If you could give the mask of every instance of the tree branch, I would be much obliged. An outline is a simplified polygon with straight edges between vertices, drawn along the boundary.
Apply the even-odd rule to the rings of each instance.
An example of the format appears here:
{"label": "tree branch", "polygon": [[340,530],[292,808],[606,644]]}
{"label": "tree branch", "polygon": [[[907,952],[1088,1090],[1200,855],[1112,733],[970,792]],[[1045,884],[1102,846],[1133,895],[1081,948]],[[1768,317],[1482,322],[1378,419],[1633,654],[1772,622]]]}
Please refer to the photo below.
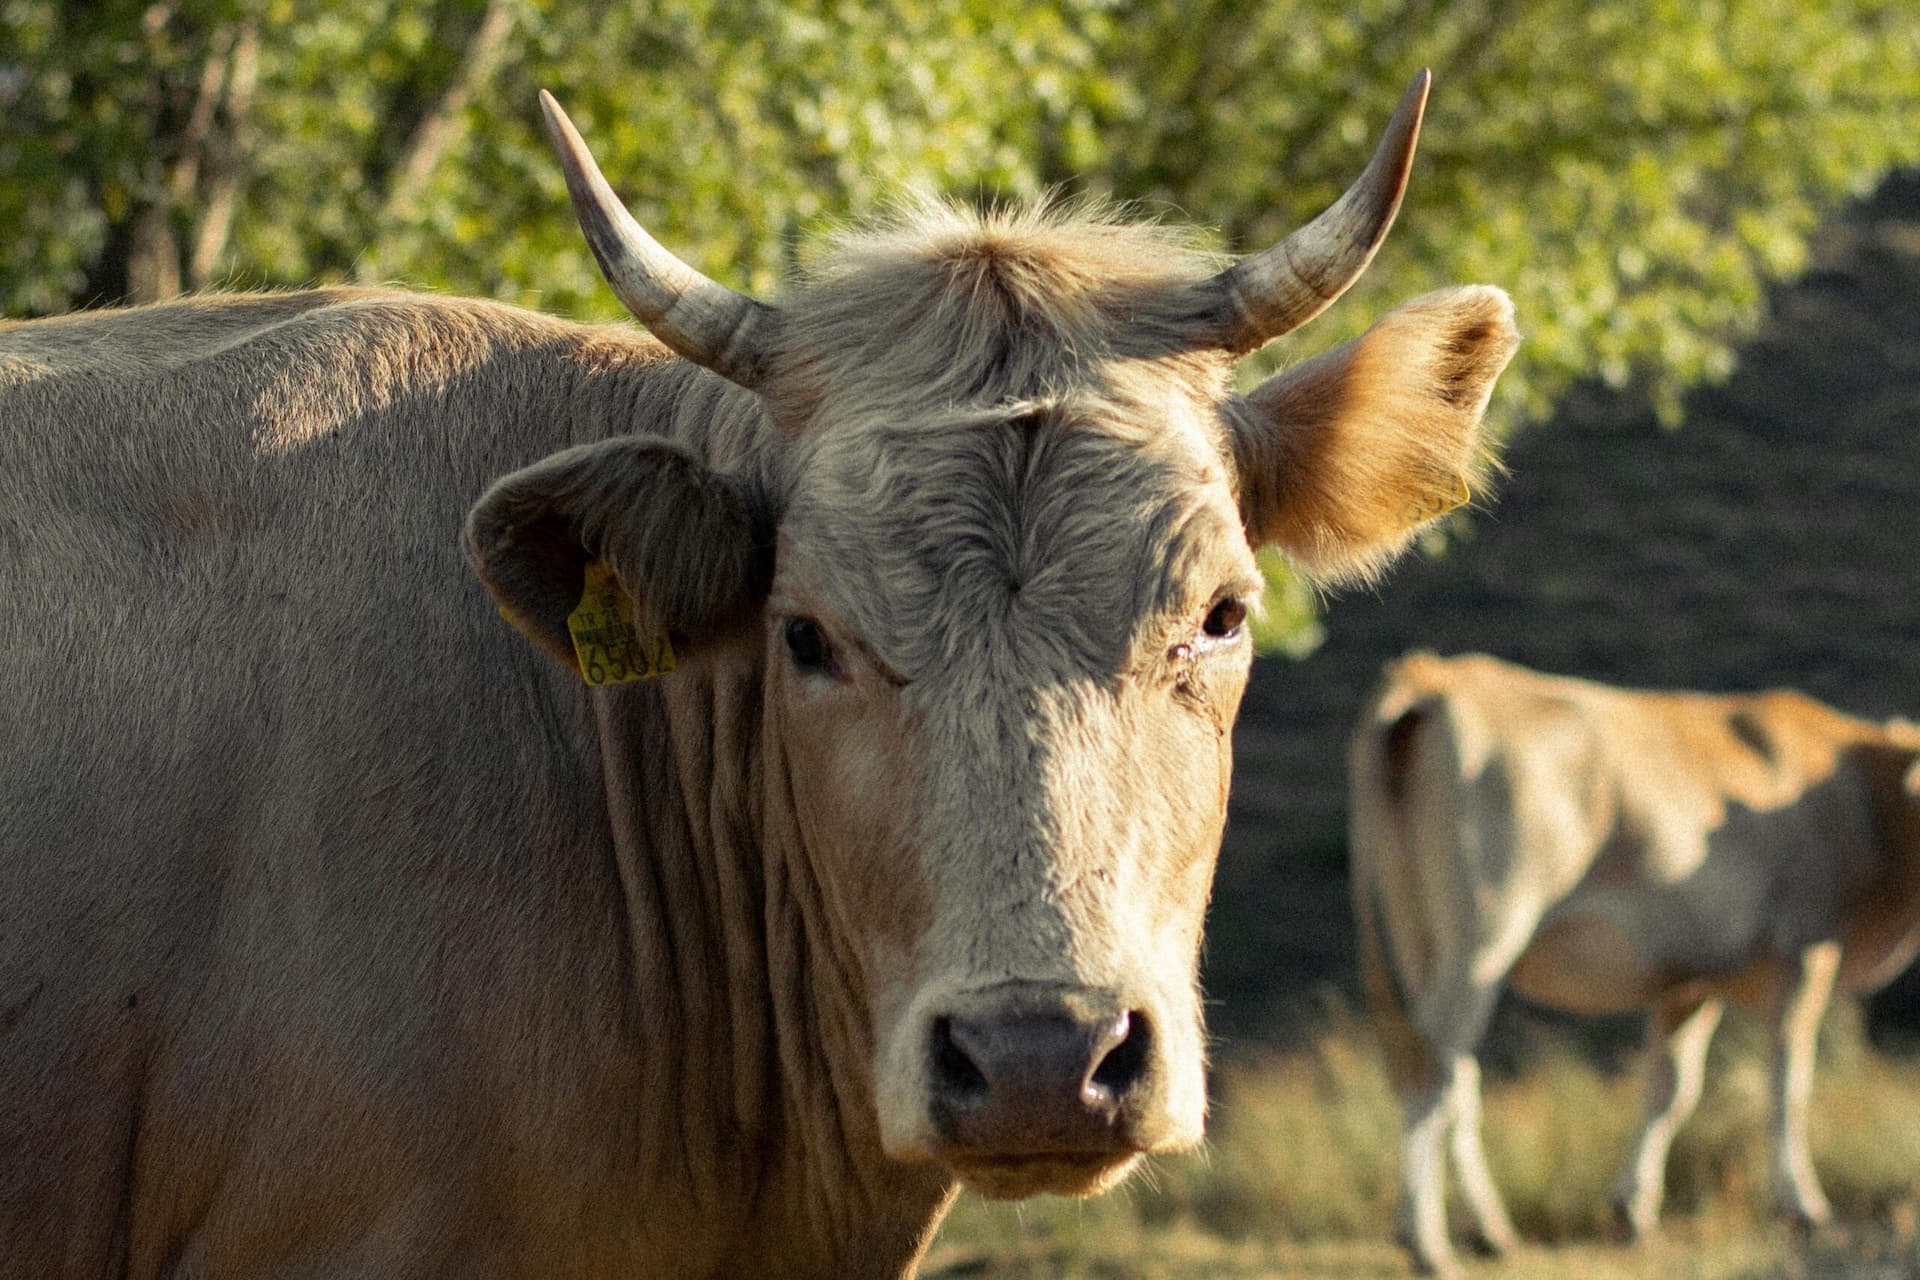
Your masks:
{"label": "tree branch", "polygon": [[435,166],[464,133],[466,108],[491,78],[505,56],[507,39],[515,26],[517,0],[489,0],[482,19],[468,41],[459,67],[443,92],[415,128],[391,173],[390,181],[377,218],[377,224],[386,224],[409,217]]}
{"label": "tree branch", "polygon": [[242,24],[232,39],[230,64],[220,113],[228,123],[216,146],[210,143],[203,150],[209,177],[185,273],[190,287],[199,287],[212,275],[229,240],[250,150],[253,94],[258,79],[259,26],[251,20]]}
{"label": "tree branch", "polygon": [[228,75],[235,34],[232,26],[222,25],[212,34],[193,105],[181,130],[176,161],[170,168],[165,183],[168,197],[175,203],[185,203],[193,194],[208,150],[216,114]]}

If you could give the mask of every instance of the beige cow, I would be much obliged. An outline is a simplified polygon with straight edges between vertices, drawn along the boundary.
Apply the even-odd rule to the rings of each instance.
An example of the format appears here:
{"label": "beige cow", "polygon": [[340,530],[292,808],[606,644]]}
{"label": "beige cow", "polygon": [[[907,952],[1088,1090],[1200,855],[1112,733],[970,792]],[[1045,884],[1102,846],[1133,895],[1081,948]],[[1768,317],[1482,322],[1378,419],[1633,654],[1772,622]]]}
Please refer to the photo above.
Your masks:
{"label": "beige cow", "polygon": [[1635,691],[1538,673],[1489,657],[1411,654],[1390,665],[1360,718],[1351,751],[1353,892],[1367,986],[1405,1107],[1401,1232],[1419,1266],[1454,1271],[1443,1211],[1443,1143],[1448,1143],[1482,1244],[1504,1251],[1515,1237],[1481,1153],[1476,1047],[1502,988],[1574,1013],[1648,1010],[1652,1072],[1643,1124],[1613,1194],[1623,1225],[1639,1236],[1657,1223],[1669,1143],[1698,1100],[1707,1047],[1727,999],[1761,1011],[1773,1024],[1773,1184],[1780,1206],[1805,1224],[1829,1217],[1807,1150],[1806,1109],[1818,1022],[1834,990],[1868,990],[1898,974],[1920,944],[1920,732],[1903,722],[1883,725],[1850,717],[1789,690],[1739,696]]}
{"label": "beige cow", "polygon": [[[667,256],[620,208],[557,107],[547,109],[584,228],[618,292],[653,331],[581,326],[489,303],[369,290],[210,298],[0,328],[0,1274],[9,1277],[896,1277],[910,1273],[959,1181],[996,1196],[1093,1193],[1201,1136],[1205,1090],[1196,955],[1229,779],[1229,730],[1247,675],[1255,545],[1276,542],[1328,577],[1370,572],[1480,464],[1480,413],[1515,341],[1504,294],[1470,287],[1412,301],[1356,341],[1234,395],[1233,360],[1319,312],[1364,268],[1399,203],[1426,86],[1410,92],[1367,174],[1329,213],[1267,252],[1227,265],[1099,212],[926,209],[837,245],[778,307],[738,296]],[[639,683],[584,684],[666,664],[678,669]]]}

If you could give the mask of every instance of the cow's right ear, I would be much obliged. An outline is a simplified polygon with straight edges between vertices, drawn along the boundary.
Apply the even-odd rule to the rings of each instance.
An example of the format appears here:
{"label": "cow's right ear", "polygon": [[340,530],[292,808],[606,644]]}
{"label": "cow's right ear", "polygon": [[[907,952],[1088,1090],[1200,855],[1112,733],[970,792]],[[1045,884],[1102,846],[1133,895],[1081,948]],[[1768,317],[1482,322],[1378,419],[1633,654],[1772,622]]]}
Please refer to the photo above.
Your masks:
{"label": "cow's right ear", "polygon": [[772,518],[756,484],[713,469],[676,444],[656,438],[625,437],[563,451],[496,481],[470,510],[462,539],[468,559],[508,620],[559,661],[579,670],[566,619],[581,603],[586,570],[592,561],[604,561],[634,604],[633,624],[640,635],[669,634],[681,650],[715,637],[751,616],[765,597],[772,572]]}
{"label": "cow's right ear", "polygon": [[1467,500],[1490,461],[1482,440],[1482,419],[1494,382],[1518,346],[1510,299],[1496,287],[1470,286],[1427,294],[1389,312],[1359,339],[1285,370],[1235,402],[1228,417],[1238,474],[1243,521],[1252,544],[1281,546],[1308,575],[1323,580],[1368,578],[1407,545],[1420,525]]}

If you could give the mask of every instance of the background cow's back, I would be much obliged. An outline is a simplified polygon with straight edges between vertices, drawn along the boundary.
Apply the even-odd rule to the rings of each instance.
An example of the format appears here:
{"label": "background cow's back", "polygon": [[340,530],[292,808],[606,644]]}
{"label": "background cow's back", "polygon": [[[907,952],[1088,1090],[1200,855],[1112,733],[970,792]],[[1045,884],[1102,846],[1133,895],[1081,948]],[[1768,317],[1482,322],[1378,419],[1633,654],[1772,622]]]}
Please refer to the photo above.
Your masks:
{"label": "background cow's back", "polygon": [[1649,1009],[1653,1069],[1646,1118],[1615,1195],[1625,1226],[1643,1233],[1657,1220],[1668,1144],[1699,1096],[1704,1055],[1726,998],[1763,1011],[1775,1024],[1775,1190],[1785,1208],[1808,1221],[1828,1216],[1806,1152],[1804,1114],[1816,1027],[1832,991],[1883,983],[1911,958],[1920,930],[1920,734],[1856,719],[1791,691],[1733,696],[1627,690],[1534,672],[1478,654],[1449,659],[1416,652],[1389,666],[1356,726],[1350,763],[1355,907],[1367,984],[1406,1109],[1400,1230],[1422,1265],[1451,1270],[1440,1183],[1446,1141],[1482,1242],[1504,1250],[1515,1238],[1480,1151],[1476,1047],[1502,988],[1575,1013]]}

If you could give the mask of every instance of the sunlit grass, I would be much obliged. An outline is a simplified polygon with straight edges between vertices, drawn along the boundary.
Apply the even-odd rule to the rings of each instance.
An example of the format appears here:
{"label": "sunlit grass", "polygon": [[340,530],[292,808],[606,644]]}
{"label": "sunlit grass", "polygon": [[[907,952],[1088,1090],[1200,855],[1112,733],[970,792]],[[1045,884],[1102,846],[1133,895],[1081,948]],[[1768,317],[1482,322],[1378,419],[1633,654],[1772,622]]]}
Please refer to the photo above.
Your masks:
{"label": "sunlit grass", "polygon": [[[1842,1225],[1809,1243],[1768,1217],[1765,1040],[1753,1022],[1730,1014],[1700,1108],[1674,1146],[1664,1230],[1650,1246],[1632,1250],[1611,1244],[1607,1192],[1634,1132],[1641,1103],[1640,1072],[1602,1073],[1569,1048],[1544,1048],[1512,1079],[1491,1079],[1485,1092],[1489,1160],[1528,1248],[1509,1263],[1473,1263],[1472,1272],[1492,1277],[1698,1277],[1702,1280],[1784,1280],[1800,1276],[1858,1280],[1920,1276],[1920,1063],[1886,1058],[1866,1045],[1857,1010],[1840,1010],[1826,1028],[1813,1108],[1815,1160]],[[928,1261],[931,1276],[1079,1280],[1399,1276],[1409,1274],[1388,1236],[1397,1183],[1398,1107],[1372,1036],[1357,1020],[1336,1017],[1301,1050],[1242,1055],[1217,1067],[1208,1146],[1193,1156],[1161,1160],[1114,1195],[1091,1201],[1044,1200],[1003,1206],[964,1196]]]}

